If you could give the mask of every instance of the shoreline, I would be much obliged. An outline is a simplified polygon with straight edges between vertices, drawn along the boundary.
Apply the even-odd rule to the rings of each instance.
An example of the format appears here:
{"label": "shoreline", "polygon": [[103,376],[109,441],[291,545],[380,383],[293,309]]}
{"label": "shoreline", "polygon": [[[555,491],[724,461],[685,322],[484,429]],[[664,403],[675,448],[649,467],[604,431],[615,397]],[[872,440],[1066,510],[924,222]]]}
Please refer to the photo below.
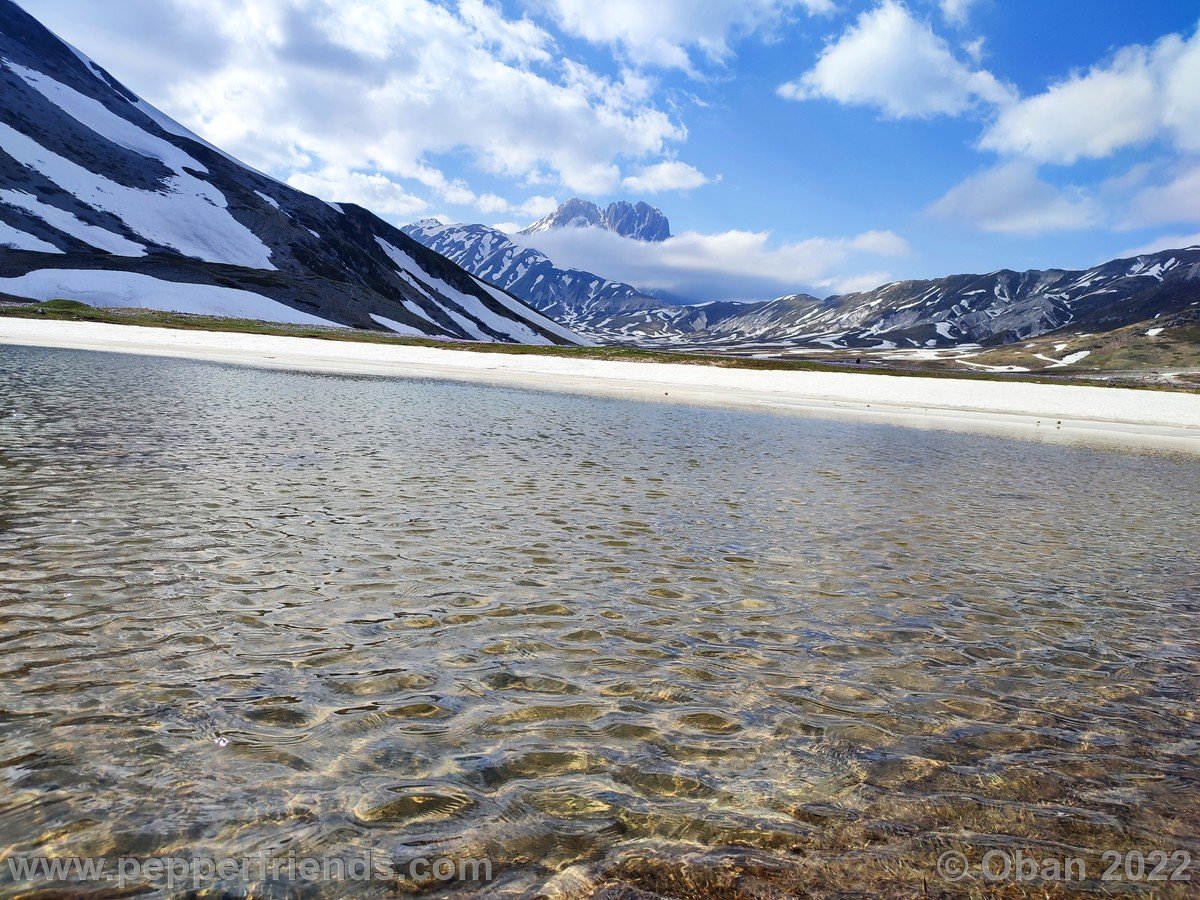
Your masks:
{"label": "shoreline", "polygon": [[298,337],[184,330],[100,323],[0,318],[0,344],[185,358],[274,369],[334,374],[421,378],[472,382],[537,390],[840,419],[1130,449],[1172,450],[1200,456],[1200,395],[1081,385],[1055,385],[857,373],[735,369],[654,362],[603,361],[540,355],[516,355],[388,344],[350,343]]}

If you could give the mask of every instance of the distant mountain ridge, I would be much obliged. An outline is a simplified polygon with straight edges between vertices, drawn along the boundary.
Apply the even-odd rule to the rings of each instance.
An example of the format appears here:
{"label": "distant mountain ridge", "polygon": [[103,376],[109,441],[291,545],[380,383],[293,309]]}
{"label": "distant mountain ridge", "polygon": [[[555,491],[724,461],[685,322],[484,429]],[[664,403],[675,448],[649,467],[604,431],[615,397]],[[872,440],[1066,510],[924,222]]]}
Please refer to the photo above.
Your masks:
{"label": "distant mountain ridge", "polygon": [[482,279],[521,297],[541,312],[568,326],[580,322],[590,334],[609,316],[620,313],[656,309],[663,303],[627,284],[611,281],[586,271],[557,267],[540,251],[518,245],[502,232],[482,225],[445,225],[435,219],[426,219],[403,227],[402,232]]}
{"label": "distant mountain ridge", "polygon": [[1067,329],[1077,332],[1103,332],[1200,307],[1200,246],[1109,261],[1087,270],[1002,270],[984,275],[957,275],[933,280],[894,282],[869,291],[832,297],[814,304],[803,299],[804,313],[786,326],[791,340],[845,347],[942,347],[972,343],[990,345],[1010,343]]}
{"label": "distant mountain ridge", "polygon": [[844,349],[933,348],[1014,342],[1064,329],[1108,331],[1158,316],[1200,307],[1200,246],[1111,261],[1085,271],[1050,270],[1010,271],[891,283],[869,291],[823,298],[800,293],[762,302],[671,305],[629,284],[610,281],[597,274],[561,268],[539,251],[520,246],[503,233],[480,225],[449,225],[428,221],[408,226],[403,231],[482,278],[503,287],[582,334],[600,342],[721,349],[758,345]]}
{"label": "distant mountain ridge", "polygon": [[581,338],[514,297],[468,273],[359,206],[326,203],[249,168],[193,134],[139,98],[9,0],[0,0],[0,294],[38,299],[65,297],[100,305],[141,306],[296,322],[344,325],[415,335],[471,340],[544,344],[578,342]]}
{"label": "distant mountain ridge", "polygon": [[643,202],[616,201],[602,209],[592,202],[573,197],[552,213],[520,232],[526,235],[533,235],[557,229],[591,227],[603,229],[627,238],[651,242],[663,241],[671,237],[669,221],[659,209]]}

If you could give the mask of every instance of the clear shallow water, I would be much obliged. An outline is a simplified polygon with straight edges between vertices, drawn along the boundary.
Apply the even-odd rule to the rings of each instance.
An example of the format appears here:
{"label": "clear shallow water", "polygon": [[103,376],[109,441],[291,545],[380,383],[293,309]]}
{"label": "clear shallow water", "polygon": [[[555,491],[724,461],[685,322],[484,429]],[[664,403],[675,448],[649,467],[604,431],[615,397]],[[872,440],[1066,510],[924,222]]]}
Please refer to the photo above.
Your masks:
{"label": "clear shallow water", "polygon": [[[496,879],[479,892],[586,894],[598,885],[629,884],[675,896],[734,896],[733,880],[783,892],[801,862],[807,889],[936,884],[934,861],[945,847],[1048,846],[1077,849],[1188,847],[1199,859],[1200,554],[1195,536],[1200,497],[1195,460],[1096,451],[973,436],[418,381],[301,375],[159,359],[0,347],[0,852],[81,856],[390,854],[490,858]],[[233,882],[224,888],[287,892],[304,885]],[[342,891],[382,892],[391,885],[342,886]]]}

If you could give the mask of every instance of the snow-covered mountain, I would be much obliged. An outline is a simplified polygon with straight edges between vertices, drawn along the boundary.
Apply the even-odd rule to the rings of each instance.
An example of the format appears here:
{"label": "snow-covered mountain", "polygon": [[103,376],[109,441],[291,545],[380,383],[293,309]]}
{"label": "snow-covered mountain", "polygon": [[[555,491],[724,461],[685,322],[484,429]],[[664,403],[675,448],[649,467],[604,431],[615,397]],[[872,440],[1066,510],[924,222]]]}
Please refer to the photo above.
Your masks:
{"label": "snow-covered mountain", "polygon": [[520,232],[526,235],[532,235],[556,229],[576,227],[593,227],[603,229],[631,239],[654,242],[666,240],[671,237],[669,221],[660,210],[643,202],[632,203],[619,201],[610,204],[602,210],[594,203],[573,197],[552,213]]}
{"label": "snow-covered mountain", "polygon": [[446,225],[430,219],[404,228],[406,233],[480,277],[502,287],[584,335],[601,342],[683,347],[731,348],[748,345],[807,345],[832,348],[945,347],[968,343],[1001,344],[1064,329],[1105,331],[1200,305],[1200,247],[1107,262],[1087,271],[999,271],[984,275],[958,275],[935,280],[896,282],[870,291],[821,299],[802,293],[764,302],[675,305],[654,297],[629,284],[610,281],[596,274],[558,267],[543,253],[518,245],[501,232],[479,225]]}
{"label": "snow-covered mountain", "polygon": [[976,343],[988,345],[1009,343],[1066,329],[1076,332],[1103,332],[1200,307],[1200,246],[1110,261],[1085,271],[1049,270],[999,271],[984,275],[958,275],[934,280],[895,282],[867,292],[838,296],[815,302],[809,297],[785,298],[773,303],[799,302],[794,311],[775,324],[790,341],[849,347],[933,347]]}
{"label": "snow-covered mountain", "polygon": [[476,278],[359,206],[329,204],[254,171],[186,130],[115,81],[107,72],[49,32],[10,0],[0,2],[0,294],[39,299],[65,297],[102,305],[140,306],[308,323],[319,322],[438,337],[541,344],[578,342],[578,336],[491,284]]}
{"label": "snow-covered mountain", "polygon": [[406,225],[402,230],[421,244],[435,251],[480,278],[521,298],[543,313],[583,334],[603,339],[619,333],[626,316],[641,324],[661,309],[675,309],[627,284],[611,281],[589,272],[557,266],[538,250],[518,245],[502,232],[482,225],[444,225],[433,218]]}

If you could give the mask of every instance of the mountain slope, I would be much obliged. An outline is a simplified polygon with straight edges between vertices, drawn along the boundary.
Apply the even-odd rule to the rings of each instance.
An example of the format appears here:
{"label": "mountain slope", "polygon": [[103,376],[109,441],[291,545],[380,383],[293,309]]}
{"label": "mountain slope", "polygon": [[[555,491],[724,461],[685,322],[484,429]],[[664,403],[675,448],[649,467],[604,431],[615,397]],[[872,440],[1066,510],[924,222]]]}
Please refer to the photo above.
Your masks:
{"label": "mountain slope", "polygon": [[457,339],[547,344],[579,342],[578,337],[510,295],[475,278],[361,207],[326,203],[250,169],[194,135],[128,91],[101,68],[63,42],[9,0],[0,0],[0,289],[0,293],[43,299],[64,294],[102,305],[133,305],[223,312],[284,321],[312,321]]}
{"label": "mountain slope", "polygon": [[1067,329],[1077,332],[1105,332],[1200,305],[1200,246],[1107,262],[1086,271],[1042,270],[1019,272],[1003,270],[985,275],[959,275],[933,280],[890,283],[872,291],[834,297],[808,307],[802,316],[790,325],[792,340],[824,343],[829,346],[866,347],[893,345],[934,347],[977,343],[986,345],[1005,344]]}
{"label": "mountain slope", "polygon": [[558,267],[539,251],[518,245],[502,232],[480,225],[446,225],[429,218],[406,226],[402,230],[417,241],[482,279],[518,296],[546,315],[584,334],[601,339],[618,339],[625,322],[645,323],[661,310],[669,310],[673,316],[677,310],[627,284],[610,281],[590,272]]}
{"label": "mountain slope", "polygon": [[999,271],[984,275],[957,275],[939,279],[890,283],[871,291],[819,299],[805,293],[753,303],[724,302],[685,306],[671,304],[596,274],[557,267],[543,253],[517,245],[501,232],[478,225],[446,225],[428,219],[402,230],[482,278],[493,282],[581,332],[601,342],[720,349],[760,345],[766,347],[808,345],[819,348],[937,348],[968,344],[1005,344],[1068,328],[1078,331],[1107,331],[1200,305],[1200,247],[1111,261],[1086,271]]}
{"label": "mountain slope", "polygon": [[552,213],[520,232],[526,235],[532,235],[556,229],[575,227],[595,227],[610,231],[627,238],[653,242],[666,240],[671,237],[669,221],[660,210],[640,201],[634,204],[624,201],[617,201],[602,210],[595,204],[578,198],[572,198]]}

